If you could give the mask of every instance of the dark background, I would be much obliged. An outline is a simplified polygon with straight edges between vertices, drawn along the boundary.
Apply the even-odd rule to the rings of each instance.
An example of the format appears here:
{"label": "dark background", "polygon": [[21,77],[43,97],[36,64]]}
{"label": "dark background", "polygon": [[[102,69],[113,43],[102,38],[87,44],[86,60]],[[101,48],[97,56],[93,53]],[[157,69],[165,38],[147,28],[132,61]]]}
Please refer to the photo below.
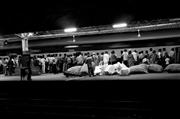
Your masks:
{"label": "dark background", "polygon": [[178,94],[179,88],[178,83],[173,81],[165,81],[167,82],[159,81],[119,81],[107,81],[72,81],[66,82],[62,81],[48,82],[2,82],[0,85],[0,106],[0,112],[1,116],[10,117],[10,116],[17,117],[44,118],[48,118],[50,119],[56,117],[65,119],[69,118],[74,119],[74,118],[87,119],[97,119],[101,118],[106,119],[149,119],[169,117],[170,118],[175,117],[179,117],[179,98]]}
{"label": "dark background", "polygon": [[124,21],[129,23],[146,20],[151,20],[173,18],[178,18],[180,15],[178,12],[179,5],[177,0],[64,0],[54,1],[50,0],[46,1],[27,1],[2,1],[0,7],[0,32],[2,35],[7,34],[23,32],[38,31],[60,29],[71,26],[81,27],[103,25],[110,25],[114,23]]}

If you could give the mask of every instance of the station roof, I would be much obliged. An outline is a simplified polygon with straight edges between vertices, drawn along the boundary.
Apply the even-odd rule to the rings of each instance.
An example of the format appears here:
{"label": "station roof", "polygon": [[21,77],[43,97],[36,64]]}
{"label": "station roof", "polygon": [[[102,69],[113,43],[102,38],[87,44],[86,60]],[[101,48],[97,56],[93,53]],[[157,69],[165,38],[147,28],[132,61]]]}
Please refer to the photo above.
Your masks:
{"label": "station roof", "polygon": [[[53,38],[62,37],[70,37],[74,35],[76,36],[91,35],[105,34],[112,33],[132,32],[137,32],[138,30],[143,31],[159,30],[164,29],[169,29],[180,28],[180,19],[176,18],[172,19],[163,19],[151,21],[146,21],[139,23],[130,24],[126,27],[122,28],[112,28],[112,26],[111,25],[95,26],[86,27],[78,28],[78,31],[73,33],[65,33],[63,29],[58,30],[42,31],[33,32],[34,35],[31,38],[30,36],[30,40],[43,39]],[[19,34],[10,34],[8,35],[4,35],[0,37],[0,40],[16,41],[21,39],[20,38],[18,35]]]}

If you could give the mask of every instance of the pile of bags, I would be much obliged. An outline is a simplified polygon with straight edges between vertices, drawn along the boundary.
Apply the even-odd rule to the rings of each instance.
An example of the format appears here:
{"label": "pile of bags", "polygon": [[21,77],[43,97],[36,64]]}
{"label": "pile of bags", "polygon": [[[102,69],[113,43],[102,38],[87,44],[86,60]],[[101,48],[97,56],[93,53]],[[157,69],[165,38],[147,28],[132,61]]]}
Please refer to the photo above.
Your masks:
{"label": "pile of bags", "polygon": [[[103,65],[95,66],[94,75],[112,75],[116,74],[121,75],[129,75],[130,71],[130,70],[127,66],[122,63],[122,64],[118,62],[119,63],[117,63],[113,65]],[[76,66],[69,68],[66,72],[65,70],[64,75],[68,76],[66,77],[71,76],[83,76],[88,75],[88,68],[87,64],[83,64],[83,66]]]}
{"label": "pile of bags", "polygon": [[69,68],[66,72],[65,70],[64,74],[66,77],[71,76],[83,76],[88,75],[88,68],[87,64],[84,63],[83,66],[76,66]]}
{"label": "pile of bags", "polygon": [[[130,74],[138,74],[155,73],[160,73],[164,71],[167,71],[169,73],[180,73],[180,64],[172,64],[168,65],[164,70],[163,67],[161,65],[155,64],[151,64],[149,65],[145,64],[141,64],[129,67],[129,68],[125,65],[122,63],[119,62],[113,65],[103,65],[95,66],[94,73],[94,75],[114,75],[116,74],[122,76],[126,76]],[[88,75],[88,68],[87,64],[83,64],[83,66],[75,66],[70,68],[65,72],[63,73],[67,76],[83,76]]]}
{"label": "pile of bags", "polygon": [[118,62],[119,63],[117,63],[113,65],[104,65],[96,66],[94,72],[95,75],[112,75],[116,74],[121,75],[129,75],[130,71],[130,70],[127,66],[122,63],[122,64]]}

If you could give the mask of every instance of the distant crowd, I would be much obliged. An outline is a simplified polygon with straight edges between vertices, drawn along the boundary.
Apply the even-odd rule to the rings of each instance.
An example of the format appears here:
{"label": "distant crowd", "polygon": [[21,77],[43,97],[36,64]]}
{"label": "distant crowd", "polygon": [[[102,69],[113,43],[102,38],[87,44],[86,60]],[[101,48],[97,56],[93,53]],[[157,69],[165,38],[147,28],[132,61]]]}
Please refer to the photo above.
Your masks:
{"label": "distant crowd", "polygon": [[[93,74],[94,67],[100,65],[105,65],[114,64],[118,62],[123,63],[128,67],[144,63],[145,64],[158,64],[164,67],[165,67],[170,64],[175,63],[175,49],[173,48],[168,52],[167,53],[166,48],[155,50],[152,48],[150,48],[144,51],[130,50],[124,49],[120,51],[120,54],[116,54],[113,50],[109,53],[108,51],[100,52],[93,52],[91,53],[87,51],[86,53],[77,52],[75,53],[69,54],[63,53],[65,54],[60,54],[57,56],[52,55],[46,56],[45,55],[35,56],[31,57],[31,67],[38,67],[41,73],[53,73],[55,74],[64,72],[68,69],[74,66],[82,66],[85,62],[88,66],[88,70]],[[21,67],[21,57],[10,57],[6,58],[0,58],[0,73],[3,74],[7,75],[11,75],[16,72],[15,71],[16,68]]]}

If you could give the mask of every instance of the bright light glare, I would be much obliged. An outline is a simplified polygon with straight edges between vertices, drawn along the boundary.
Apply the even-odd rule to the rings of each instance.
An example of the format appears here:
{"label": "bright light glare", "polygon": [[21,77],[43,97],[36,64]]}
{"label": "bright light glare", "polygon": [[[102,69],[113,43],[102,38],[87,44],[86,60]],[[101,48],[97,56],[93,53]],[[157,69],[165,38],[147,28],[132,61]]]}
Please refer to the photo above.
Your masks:
{"label": "bright light glare", "polygon": [[27,34],[29,35],[27,36],[33,36],[35,34],[31,32]]}
{"label": "bright light glare", "polygon": [[64,32],[76,32],[77,30],[77,28],[68,28],[64,29]]}
{"label": "bright light glare", "polygon": [[115,24],[114,23],[113,28],[118,28],[127,27],[127,23],[120,23],[119,24]]}
{"label": "bright light glare", "polygon": [[65,48],[76,48],[80,46],[77,45],[73,45],[69,46],[65,46]]}

